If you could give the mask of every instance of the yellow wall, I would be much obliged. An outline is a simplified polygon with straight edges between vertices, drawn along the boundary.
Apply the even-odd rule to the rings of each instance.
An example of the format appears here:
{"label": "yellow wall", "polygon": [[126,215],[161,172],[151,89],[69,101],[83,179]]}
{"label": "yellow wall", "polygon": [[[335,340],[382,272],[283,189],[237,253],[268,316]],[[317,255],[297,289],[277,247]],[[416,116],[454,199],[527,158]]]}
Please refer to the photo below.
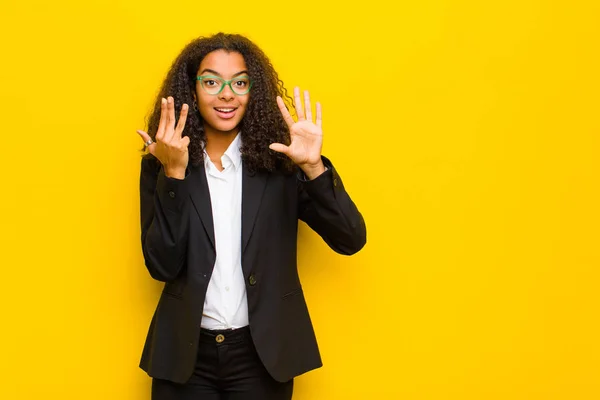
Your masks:
{"label": "yellow wall", "polygon": [[1,399],[149,399],[149,379],[137,366],[147,327],[162,286],[148,276],[141,257],[138,220],[139,129],[162,79],[174,56],[192,37],[223,31],[245,33],[266,51],[288,86],[308,87],[324,107],[325,153],[334,161],[368,223],[368,246],[354,258],[338,257],[303,226],[300,235],[302,277],[326,367],[297,379],[295,399],[544,399],[600,399],[600,293],[599,76],[600,4],[595,0],[471,0],[371,1],[353,4],[309,0],[297,2],[75,1],[42,2],[2,0],[0,7],[2,193],[1,197],[0,390]]}

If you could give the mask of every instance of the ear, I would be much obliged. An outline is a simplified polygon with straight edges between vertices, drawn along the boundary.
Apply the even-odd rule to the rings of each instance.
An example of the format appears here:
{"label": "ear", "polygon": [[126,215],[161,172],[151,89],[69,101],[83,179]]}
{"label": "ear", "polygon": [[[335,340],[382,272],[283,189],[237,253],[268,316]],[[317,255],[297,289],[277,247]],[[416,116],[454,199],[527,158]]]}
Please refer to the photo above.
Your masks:
{"label": "ear", "polygon": [[193,109],[197,109],[198,106],[197,101],[197,97],[195,91],[192,92],[193,100],[193,104],[188,105]]}

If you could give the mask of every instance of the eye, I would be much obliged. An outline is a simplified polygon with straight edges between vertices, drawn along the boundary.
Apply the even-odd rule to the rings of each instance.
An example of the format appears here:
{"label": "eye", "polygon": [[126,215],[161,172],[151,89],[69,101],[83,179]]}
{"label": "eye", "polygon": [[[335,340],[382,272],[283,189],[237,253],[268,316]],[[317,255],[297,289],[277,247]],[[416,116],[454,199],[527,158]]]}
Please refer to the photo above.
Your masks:
{"label": "eye", "polygon": [[234,85],[239,88],[245,88],[248,86],[249,82],[248,83],[248,78],[241,78],[234,81]]}
{"label": "eye", "polygon": [[204,80],[205,85],[211,87],[211,86],[215,86],[217,85],[217,81],[213,79],[206,79],[208,80]]}

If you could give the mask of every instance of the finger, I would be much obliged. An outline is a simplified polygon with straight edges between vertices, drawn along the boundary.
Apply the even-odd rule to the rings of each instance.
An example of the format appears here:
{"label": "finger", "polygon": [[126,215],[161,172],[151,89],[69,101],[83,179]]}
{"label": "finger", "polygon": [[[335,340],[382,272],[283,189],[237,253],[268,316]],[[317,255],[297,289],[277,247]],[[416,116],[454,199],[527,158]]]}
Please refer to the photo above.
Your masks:
{"label": "finger", "polygon": [[[137,130],[138,135],[141,137],[145,145],[148,141],[150,141],[152,140],[150,136],[144,131],[140,130]],[[146,146],[146,148],[149,152],[153,154],[153,151],[156,145],[154,142],[148,146]]]}
{"label": "finger", "polygon": [[166,142],[170,142],[174,135],[175,122],[174,101],[173,97],[169,96],[167,100],[167,121],[166,125],[164,141]]}
{"label": "finger", "polygon": [[284,120],[289,128],[291,128],[291,127],[295,122],[289,112],[283,100],[280,96],[277,96],[277,103]]}
{"label": "finger", "polygon": [[318,101],[316,104],[316,125],[320,128],[322,128],[322,110],[321,105]]}
{"label": "finger", "polygon": [[298,120],[298,121],[303,120],[305,119],[301,101],[300,98],[300,90],[298,87],[294,87],[294,99],[296,112]]}
{"label": "finger", "polygon": [[188,147],[190,143],[190,138],[187,136],[186,136],[181,139],[181,144],[186,147]]}
{"label": "finger", "polygon": [[289,156],[289,147],[285,145],[278,143],[274,143],[269,146],[270,149],[275,151]]}
{"label": "finger", "polygon": [[176,137],[181,139],[183,130],[184,130],[188,112],[188,108],[189,108],[187,104],[183,104],[182,107],[180,114],[179,120],[176,127],[175,132]]}
{"label": "finger", "polygon": [[166,123],[166,108],[167,104],[166,99],[162,98],[161,101],[161,111],[159,123],[157,130],[157,132],[155,136],[157,141],[162,139],[164,138],[164,134]]}
{"label": "finger", "polygon": [[304,90],[304,105],[306,117],[307,120],[312,122],[312,110],[311,106],[310,97],[308,90]]}

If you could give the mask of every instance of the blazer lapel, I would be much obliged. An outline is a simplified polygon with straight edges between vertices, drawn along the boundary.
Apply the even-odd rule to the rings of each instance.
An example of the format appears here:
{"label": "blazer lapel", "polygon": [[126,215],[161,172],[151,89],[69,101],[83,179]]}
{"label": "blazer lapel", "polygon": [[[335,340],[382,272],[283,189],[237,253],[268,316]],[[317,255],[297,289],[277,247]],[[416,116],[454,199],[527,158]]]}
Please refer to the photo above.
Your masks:
{"label": "blazer lapel", "polygon": [[190,196],[196,210],[199,215],[207,235],[214,249],[215,247],[214,230],[210,194],[204,165],[202,164],[193,171],[188,178],[194,179],[190,186]]}
{"label": "blazer lapel", "polygon": [[249,173],[245,167],[243,167],[242,192],[242,253],[244,253],[249,240],[252,233],[268,177],[268,173]]}

